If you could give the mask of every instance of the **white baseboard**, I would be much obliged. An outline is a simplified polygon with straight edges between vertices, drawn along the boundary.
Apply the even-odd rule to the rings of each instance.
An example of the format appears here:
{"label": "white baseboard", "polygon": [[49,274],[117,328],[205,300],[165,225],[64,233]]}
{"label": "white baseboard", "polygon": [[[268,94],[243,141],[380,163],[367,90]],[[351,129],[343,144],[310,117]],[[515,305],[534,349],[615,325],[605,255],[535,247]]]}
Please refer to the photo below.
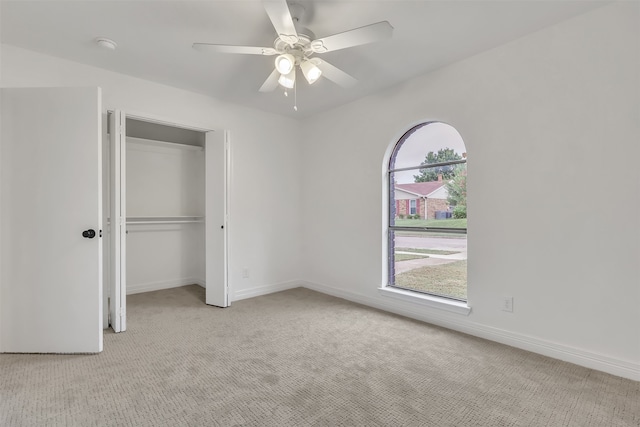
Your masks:
{"label": "white baseboard", "polygon": [[255,287],[234,292],[231,299],[232,302],[255,297],[265,295],[290,289],[301,287],[303,286],[303,282],[299,281],[290,281],[282,283]]}
{"label": "white baseboard", "polygon": [[640,364],[610,357],[533,337],[472,322],[467,317],[453,318],[449,315],[440,315],[434,310],[425,311],[424,307],[417,307],[410,303],[386,298],[381,296],[373,297],[360,294],[326,285],[302,281],[300,286],[316,291],[372,307],[440,326],[543,355],[614,375],[637,381],[640,381]]}
{"label": "white baseboard", "polygon": [[126,294],[128,295],[159,290],[172,288],[195,284],[205,287],[204,280],[192,278],[185,278],[181,279],[177,279],[165,281],[134,284],[127,284],[127,290]]}

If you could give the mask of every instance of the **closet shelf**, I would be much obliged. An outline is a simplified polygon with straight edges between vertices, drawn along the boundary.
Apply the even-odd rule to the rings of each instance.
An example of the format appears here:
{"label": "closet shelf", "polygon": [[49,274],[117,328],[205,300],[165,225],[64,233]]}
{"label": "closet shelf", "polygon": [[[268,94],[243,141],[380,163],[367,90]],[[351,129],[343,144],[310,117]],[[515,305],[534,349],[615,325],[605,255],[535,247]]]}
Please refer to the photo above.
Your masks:
{"label": "closet shelf", "polygon": [[127,225],[131,225],[136,224],[140,225],[151,224],[167,224],[190,223],[204,223],[204,216],[167,216],[157,217],[153,217],[127,217],[126,222]]}
{"label": "closet shelf", "polygon": [[148,139],[127,136],[127,143],[136,143],[142,145],[159,147],[163,147],[173,149],[177,149],[197,151],[203,151],[205,147],[195,145],[191,145],[179,143],[170,142]]}

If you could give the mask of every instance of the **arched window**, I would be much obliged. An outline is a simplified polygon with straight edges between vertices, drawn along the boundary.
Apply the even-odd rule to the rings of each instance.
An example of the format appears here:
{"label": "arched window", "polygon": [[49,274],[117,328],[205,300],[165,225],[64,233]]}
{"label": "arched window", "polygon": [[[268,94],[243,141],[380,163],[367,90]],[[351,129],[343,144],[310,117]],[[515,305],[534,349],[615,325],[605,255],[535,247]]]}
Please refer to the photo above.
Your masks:
{"label": "arched window", "polygon": [[463,301],[467,301],[467,213],[466,206],[467,158],[465,145],[459,133],[450,125],[439,122],[426,122],[418,125],[407,131],[397,143],[390,158],[388,171],[389,203],[389,222],[388,226],[389,246],[389,286]]}

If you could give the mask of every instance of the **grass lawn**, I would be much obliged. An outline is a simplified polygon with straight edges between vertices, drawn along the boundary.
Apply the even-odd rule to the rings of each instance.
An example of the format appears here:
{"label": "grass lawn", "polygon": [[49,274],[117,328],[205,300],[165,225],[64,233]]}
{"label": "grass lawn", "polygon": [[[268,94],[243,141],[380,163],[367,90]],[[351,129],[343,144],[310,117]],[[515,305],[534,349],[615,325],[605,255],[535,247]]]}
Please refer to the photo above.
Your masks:
{"label": "grass lawn", "polygon": [[431,249],[409,248],[395,248],[395,251],[405,252],[422,253],[426,254],[443,255],[448,255],[460,253],[457,251],[439,250]]}
{"label": "grass lawn", "polygon": [[447,219],[437,220],[433,219],[429,220],[405,219],[395,219],[395,226],[412,227],[428,227],[451,228],[467,228],[467,218],[461,219]]}
{"label": "grass lawn", "polygon": [[447,264],[418,268],[395,276],[395,285],[399,287],[424,292],[466,300],[467,298],[467,260]]}
{"label": "grass lawn", "polygon": [[422,256],[423,255],[403,254],[399,254],[395,253],[394,256],[395,262],[405,261],[409,260],[420,259],[430,258],[426,255]]}

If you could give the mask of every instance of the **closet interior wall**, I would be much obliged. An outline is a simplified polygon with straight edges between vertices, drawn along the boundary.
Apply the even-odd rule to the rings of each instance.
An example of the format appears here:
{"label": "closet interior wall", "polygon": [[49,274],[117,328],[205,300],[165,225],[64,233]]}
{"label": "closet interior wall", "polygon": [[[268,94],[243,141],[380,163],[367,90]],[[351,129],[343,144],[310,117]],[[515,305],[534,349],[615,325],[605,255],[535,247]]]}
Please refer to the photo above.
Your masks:
{"label": "closet interior wall", "polygon": [[126,266],[127,294],[131,294],[192,284],[205,285],[205,172],[204,133],[136,119],[126,118]]}

